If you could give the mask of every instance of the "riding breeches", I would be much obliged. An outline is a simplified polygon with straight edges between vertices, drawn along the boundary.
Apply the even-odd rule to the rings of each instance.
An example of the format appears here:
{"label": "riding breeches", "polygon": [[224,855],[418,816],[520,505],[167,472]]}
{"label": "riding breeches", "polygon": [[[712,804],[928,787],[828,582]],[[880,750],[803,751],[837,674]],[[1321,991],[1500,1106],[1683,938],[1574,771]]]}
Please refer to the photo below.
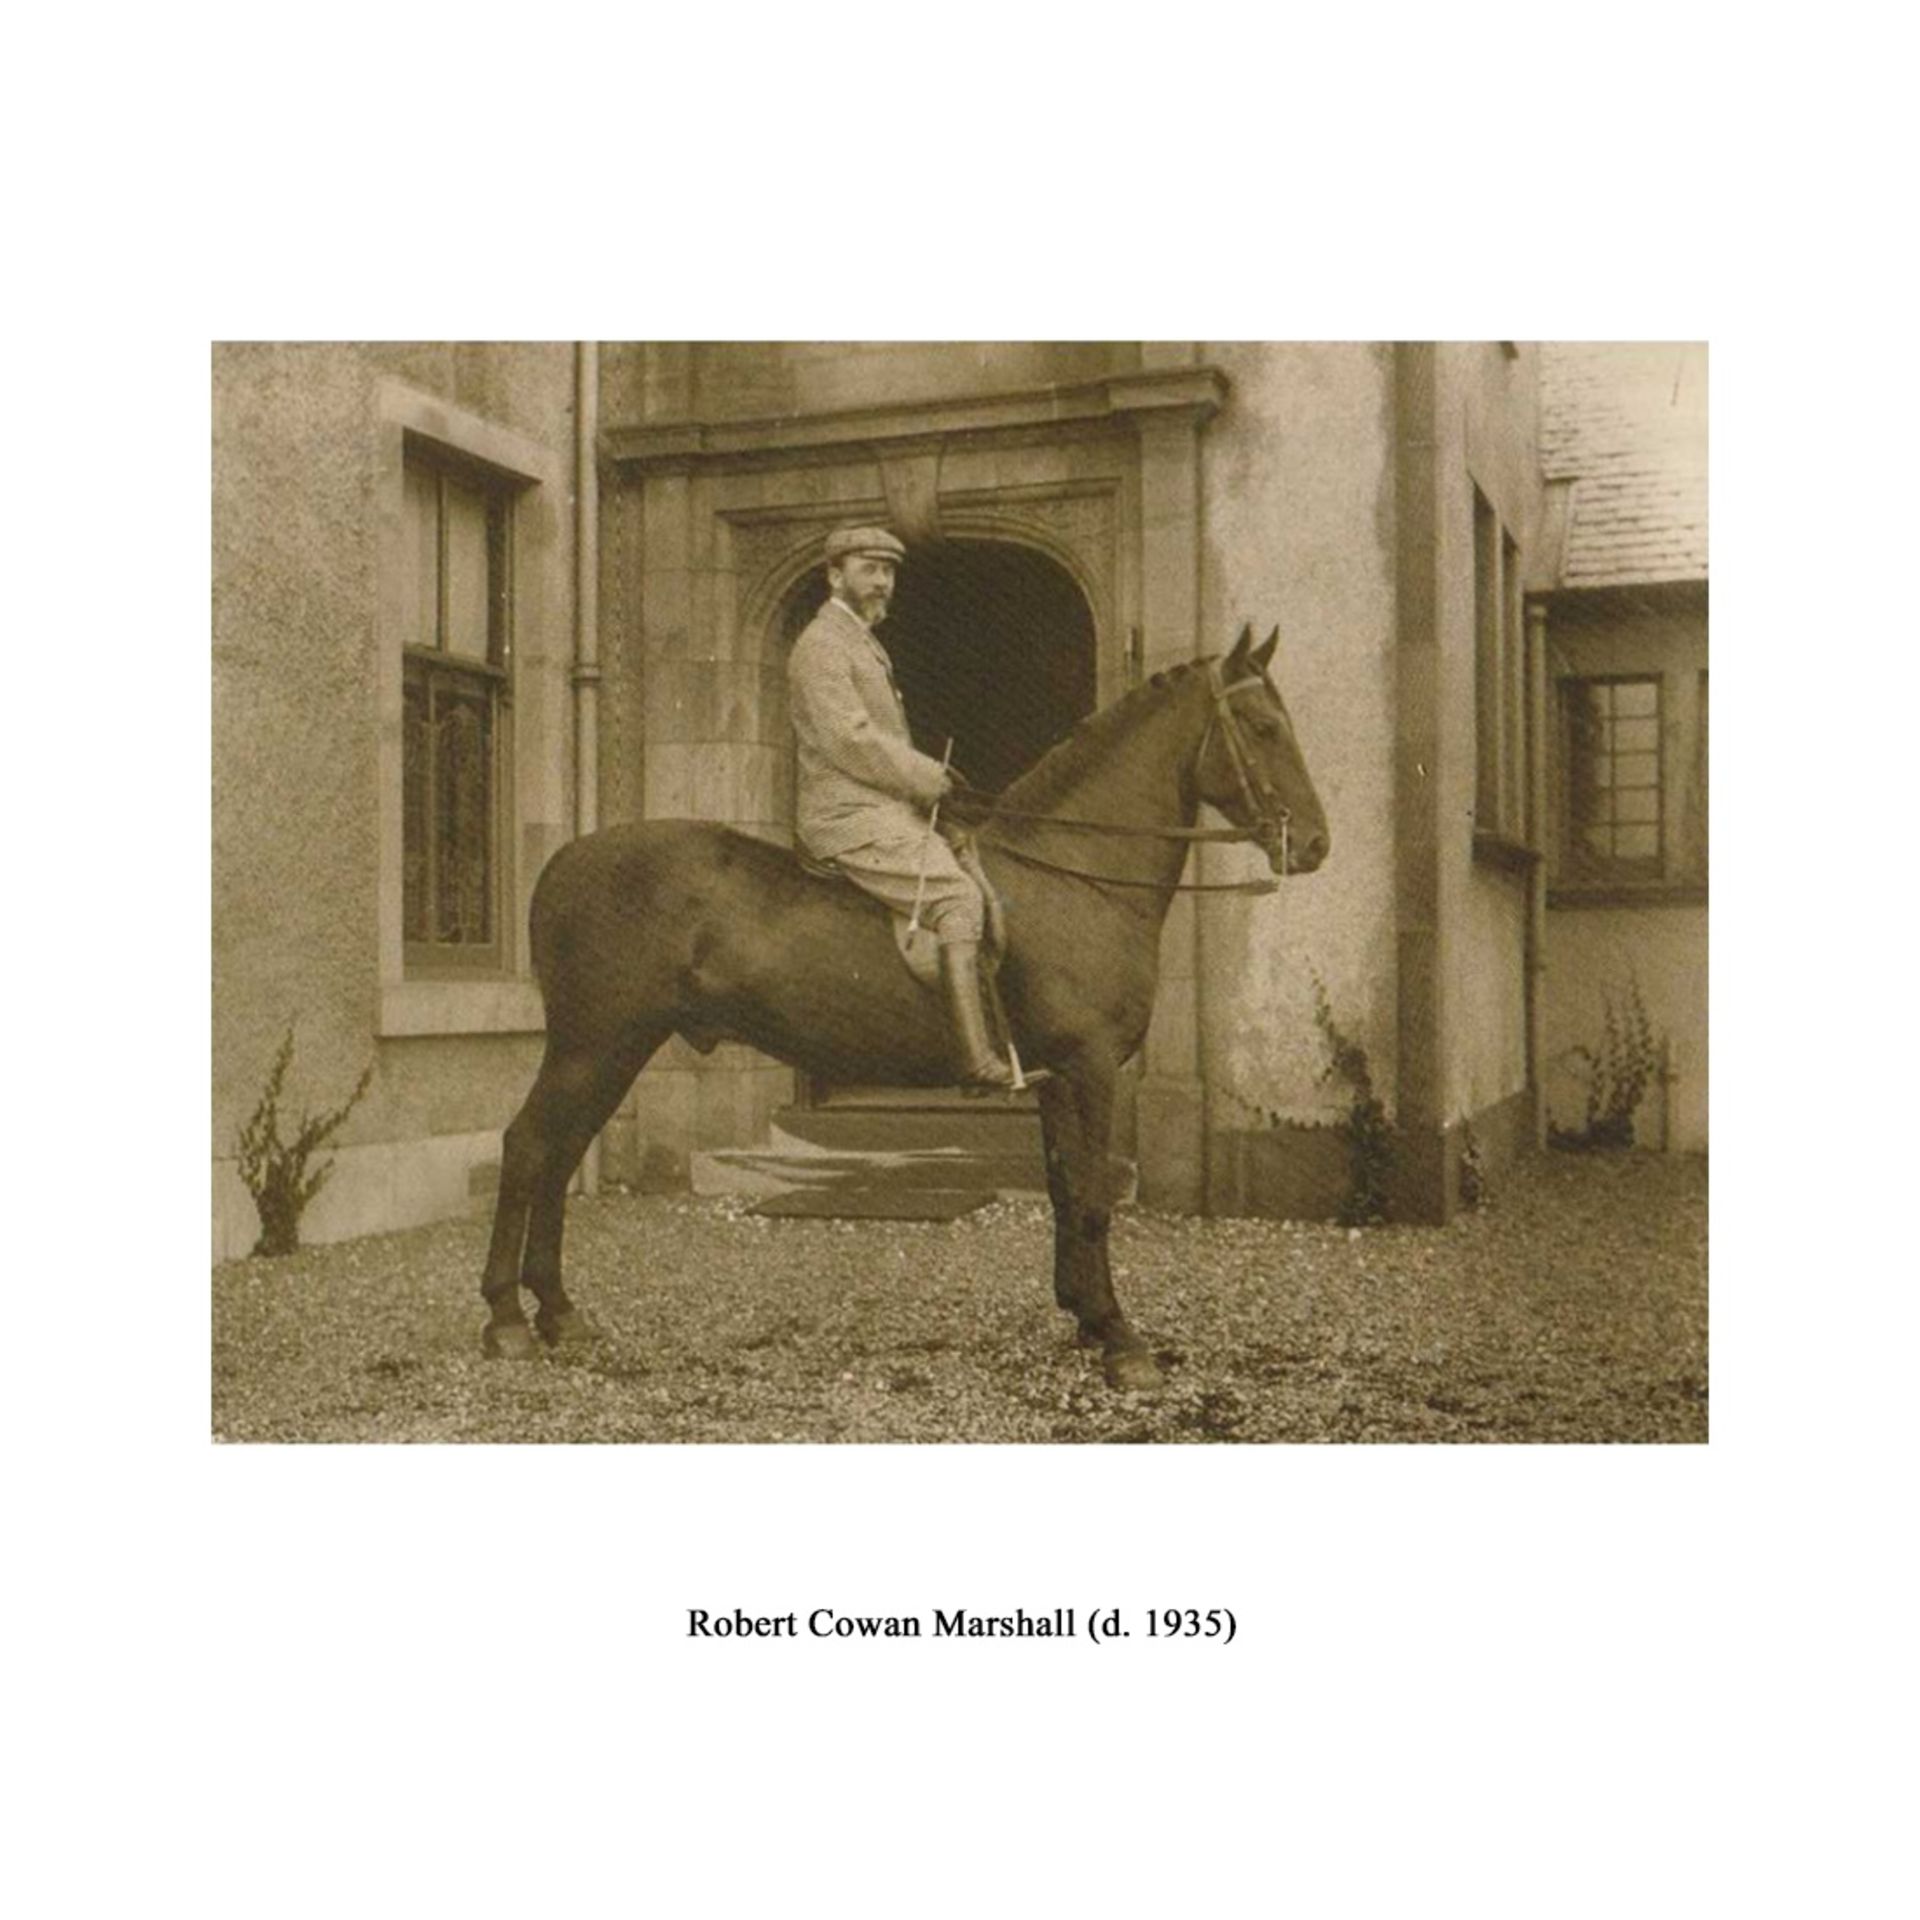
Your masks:
{"label": "riding breeches", "polygon": [[960,866],[950,846],[938,833],[890,837],[836,853],[830,862],[837,871],[902,915],[910,914],[919,898],[921,924],[931,930],[940,945],[980,942],[986,914],[980,888]]}

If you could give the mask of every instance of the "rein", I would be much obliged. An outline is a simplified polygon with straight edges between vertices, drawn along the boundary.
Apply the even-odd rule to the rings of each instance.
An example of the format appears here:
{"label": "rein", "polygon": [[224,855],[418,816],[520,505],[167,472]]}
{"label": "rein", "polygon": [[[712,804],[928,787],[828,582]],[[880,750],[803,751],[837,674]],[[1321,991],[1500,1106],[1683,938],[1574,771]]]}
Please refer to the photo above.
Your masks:
{"label": "rein", "polygon": [[1035,868],[1099,885],[1158,891],[1188,893],[1213,892],[1264,895],[1278,891],[1279,881],[1271,877],[1237,882],[1205,883],[1166,882],[1130,879],[1088,872],[1043,859],[1003,843],[996,843],[990,850],[993,855],[1005,857]]}
{"label": "rein", "polygon": [[1212,829],[1132,826],[1118,823],[1093,821],[1006,807],[994,804],[989,817],[979,823],[984,825],[1003,820],[1016,820],[1111,836],[1194,842],[1247,843],[1258,839],[1256,830],[1239,828]]}
{"label": "rein", "polygon": [[[1195,755],[1196,769],[1217,725],[1226,743],[1243,801],[1256,824],[1250,827],[1208,828],[1143,827],[1083,820],[996,805],[989,820],[1015,820],[1116,837],[1147,838],[1193,843],[1252,843],[1280,849],[1282,872],[1286,865],[1290,814],[1255,768],[1229,701],[1232,694],[1264,683],[1264,675],[1247,676],[1230,684],[1222,682],[1216,661],[1206,662],[1214,708]],[[999,842],[993,850],[1029,866],[1102,885],[1166,892],[1216,892],[1263,895],[1278,891],[1277,878],[1218,883],[1160,882],[1094,874],[1055,863]]]}

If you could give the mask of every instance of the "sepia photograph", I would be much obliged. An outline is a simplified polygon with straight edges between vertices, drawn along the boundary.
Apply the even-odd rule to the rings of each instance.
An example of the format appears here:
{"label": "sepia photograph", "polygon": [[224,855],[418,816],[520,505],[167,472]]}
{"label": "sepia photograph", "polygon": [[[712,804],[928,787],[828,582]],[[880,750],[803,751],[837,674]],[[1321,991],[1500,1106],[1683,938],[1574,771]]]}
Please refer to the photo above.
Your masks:
{"label": "sepia photograph", "polygon": [[[962,9],[345,10],[33,19],[12,131],[33,332],[18,348],[15,934],[21,1201],[16,1591],[17,1908],[90,1920],[182,1901],[210,1920],[683,1916],[1297,1913],[1305,1920],[1744,1920],[1899,1909],[1913,1589],[1901,1552],[1908,955],[1899,851],[1913,658],[1882,582],[1904,547],[1913,387],[1862,323],[1898,313],[1905,69],[1864,9],[1829,36],[1685,9],[1093,14],[988,4]],[[1710,690],[1710,550],[1726,672]]]}
{"label": "sepia photograph", "polygon": [[212,349],[212,1433],[219,1442],[1698,1443],[1708,1439],[1708,350],[1702,342],[778,341],[217,342]]}

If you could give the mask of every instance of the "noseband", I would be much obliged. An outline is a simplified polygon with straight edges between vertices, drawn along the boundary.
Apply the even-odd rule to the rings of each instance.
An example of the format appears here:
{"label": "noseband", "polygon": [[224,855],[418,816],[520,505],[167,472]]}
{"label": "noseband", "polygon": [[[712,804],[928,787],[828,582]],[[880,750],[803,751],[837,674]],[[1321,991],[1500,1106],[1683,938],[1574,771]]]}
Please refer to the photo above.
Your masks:
{"label": "noseband", "polygon": [[1271,856],[1277,849],[1279,873],[1287,872],[1290,813],[1256,767],[1231,704],[1232,694],[1265,685],[1264,675],[1252,675],[1228,684],[1223,681],[1217,661],[1210,660],[1206,663],[1213,708],[1194,760],[1196,778],[1216,726],[1224,740],[1239,786],[1241,800],[1250,818],[1249,836]]}

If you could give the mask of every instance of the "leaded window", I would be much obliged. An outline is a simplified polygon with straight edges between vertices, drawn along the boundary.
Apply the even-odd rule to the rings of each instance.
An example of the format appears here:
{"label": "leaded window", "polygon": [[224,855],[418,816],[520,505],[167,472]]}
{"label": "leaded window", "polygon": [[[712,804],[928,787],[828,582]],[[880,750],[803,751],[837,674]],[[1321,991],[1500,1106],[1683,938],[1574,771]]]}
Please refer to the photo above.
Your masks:
{"label": "leaded window", "polygon": [[1658,678],[1585,678],[1563,682],[1567,730],[1568,856],[1571,869],[1588,877],[1655,877],[1662,871],[1664,801],[1661,762],[1661,690]]}
{"label": "leaded window", "polygon": [[501,833],[509,652],[511,498],[506,489],[410,444],[404,471],[403,927],[410,968],[487,967],[500,965]]}

